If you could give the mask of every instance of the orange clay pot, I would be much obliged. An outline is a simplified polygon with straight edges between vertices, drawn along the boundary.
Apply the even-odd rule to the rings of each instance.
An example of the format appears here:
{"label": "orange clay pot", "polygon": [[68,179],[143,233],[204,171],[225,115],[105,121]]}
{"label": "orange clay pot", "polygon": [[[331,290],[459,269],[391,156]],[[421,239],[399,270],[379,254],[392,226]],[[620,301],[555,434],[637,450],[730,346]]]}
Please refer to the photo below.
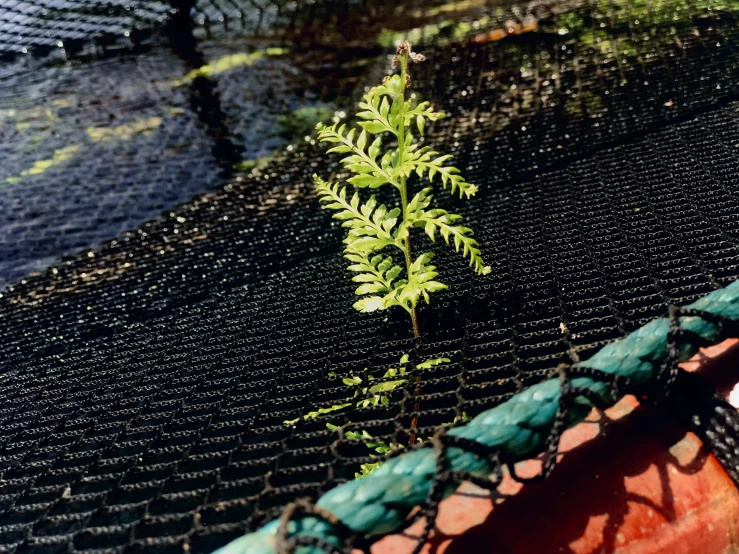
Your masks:
{"label": "orange clay pot", "polygon": [[[590,554],[603,553],[634,554],[739,554],[739,491],[714,457],[704,452],[698,438],[676,426],[669,418],[653,409],[641,407],[633,397],[626,397],[606,413],[612,420],[601,433],[594,413],[589,420],[566,432],[561,444],[560,462],[549,479],[542,483],[523,486],[506,477],[495,500],[486,492],[466,483],[440,506],[436,533],[424,548],[424,553],[551,554]],[[733,386],[739,381],[739,348],[729,349],[739,341],[733,340],[703,351],[683,367],[703,373],[728,399]],[[416,544],[413,538],[423,529],[420,521],[404,535],[388,536],[372,547],[373,554],[409,554]],[[538,462],[525,462],[516,467],[521,476],[536,474]]]}

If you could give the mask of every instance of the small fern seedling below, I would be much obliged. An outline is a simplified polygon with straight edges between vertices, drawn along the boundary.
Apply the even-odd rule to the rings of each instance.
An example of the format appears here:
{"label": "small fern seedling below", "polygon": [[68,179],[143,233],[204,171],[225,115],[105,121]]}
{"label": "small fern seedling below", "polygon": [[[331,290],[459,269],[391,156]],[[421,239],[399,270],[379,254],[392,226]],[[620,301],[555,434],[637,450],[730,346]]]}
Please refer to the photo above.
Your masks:
{"label": "small fern seedling below", "polygon": [[[431,206],[433,198],[431,186],[425,187],[409,199],[407,180],[414,174],[430,183],[439,182],[452,193],[468,199],[475,195],[478,188],[464,179],[457,168],[445,164],[452,156],[440,154],[427,146],[420,147],[414,139],[413,125],[422,136],[427,122],[445,117],[443,113],[435,111],[427,102],[416,103],[405,95],[410,83],[408,71],[409,60],[418,64],[424,57],[411,51],[411,46],[406,42],[399,46],[392,66],[400,65],[400,73],[388,78],[365,94],[358,114],[360,131],[337,124],[328,126],[318,123],[318,137],[321,142],[333,145],[328,151],[347,155],[341,161],[345,169],[352,173],[347,182],[358,189],[392,187],[398,191],[399,205],[391,208],[379,203],[374,195],[363,201],[357,191],[348,195],[346,186],[328,182],[314,174],[319,199],[348,230],[343,254],[350,263],[348,270],[356,274],[352,280],[360,284],[354,293],[362,297],[353,306],[364,313],[400,306],[411,316],[414,336],[420,336],[416,306],[421,298],[429,304],[431,294],[447,288],[438,278],[437,267],[432,265],[433,253],[425,252],[414,258],[411,242],[411,231],[419,227],[433,242],[439,234],[444,241],[465,257],[476,273],[486,275],[492,270],[484,263],[479,246],[470,228],[460,224],[461,216]],[[397,264],[389,251],[399,250],[405,263]]]}
{"label": "small fern seedling below", "polygon": [[[314,419],[322,415],[346,409],[352,406],[359,408],[366,408],[371,406],[386,405],[390,403],[390,393],[408,382],[408,373],[409,355],[403,355],[400,360],[399,368],[389,368],[380,379],[365,373],[365,377],[351,373],[342,379],[343,384],[353,390],[353,395],[338,403],[310,411],[301,417],[305,420]],[[450,358],[435,358],[415,365],[416,370],[423,370],[441,364],[450,362]],[[301,418],[283,421],[285,425],[292,425],[298,422]],[[337,375],[332,372],[328,376],[335,379]],[[330,428],[334,428],[330,424],[326,425]]]}

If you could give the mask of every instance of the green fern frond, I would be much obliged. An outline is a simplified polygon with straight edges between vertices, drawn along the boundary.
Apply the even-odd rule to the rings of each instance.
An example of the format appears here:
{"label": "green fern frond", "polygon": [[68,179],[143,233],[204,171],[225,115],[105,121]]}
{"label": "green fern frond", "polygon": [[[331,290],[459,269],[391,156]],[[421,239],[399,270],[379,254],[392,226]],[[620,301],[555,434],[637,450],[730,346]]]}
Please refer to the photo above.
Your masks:
{"label": "green fern frond", "polygon": [[359,273],[351,280],[362,283],[355,291],[356,296],[371,295],[356,302],[353,307],[358,311],[369,312],[388,308],[397,304],[394,292],[394,281],[402,270],[399,266],[393,264],[393,258],[379,254],[370,258],[366,252],[347,252],[344,257],[354,263],[348,267],[348,270]]}
{"label": "green fern frond", "polygon": [[[355,404],[358,408],[389,404],[389,395],[380,393],[389,393],[408,382],[404,377],[407,373],[407,364],[410,358],[405,355],[401,358],[399,368],[389,368],[383,375],[383,381],[372,385],[368,383],[378,379],[368,374],[366,382],[360,375],[352,375],[342,378],[343,384],[354,391],[353,400],[312,411],[301,417],[306,420],[314,419],[321,415],[344,409]],[[427,360],[416,365],[416,369],[428,369],[437,365],[450,362],[450,358],[436,358]],[[283,424],[290,425],[297,423],[301,418],[286,420]],[[327,423],[328,429],[337,429],[334,425]],[[390,379],[395,377],[401,377],[398,379]],[[361,399],[355,400],[361,395]]]}
{"label": "green fern frond", "polygon": [[359,296],[371,295],[356,302],[353,308],[363,312],[370,312],[406,304],[406,300],[399,298],[396,279],[403,270],[400,266],[394,265],[391,257],[380,254],[370,257],[374,252],[393,245],[402,251],[404,247],[402,240],[395,231],[401,209],[396,208],[389,211],[383,204],[378,206],[374,195],[362,206],[357,192],[347,201],[346,187],[329,183],[314,174],[318,196],[324,207],[336,211],[333,217],[343,221],[342,226],[350,228],[345,241],[345,257],[352,262],[348,269],[359,274],[353,277],[353,281],[362,283],[354,292]]}
{"label": "green fern frond", "polygon": [[447,116],[442,112],[437,112],[432,108],[428,102],[421,102],[414,108],[405,112],[404,115],[404,123],[407,127],[415,120],[418,131],[421,136],[423,136],[426,121],[436,121]]}
{"label": "green fern frond", "polygon": [[416,369],[427,369],[440,364],[449,363],[451,360],[448,358],[437,358],[433,359],[429,359],[416,365]]}
{"label": "green fern frond", "polygon": [[[327,407],[317,408],[319,409],[309,412],[301,417],[306,420],[310,419],[314,419],[324,414],[333,412],[341,410],[347,407],[351,406],[351,403],[342,403]],[[295,419],[282,421],[286,425],[292,425],[298,422],[300,418]]]}
{"label": "green fern frond", "polygon": [[444,166],[443,163],[454,156],[448,155],[439,155],[439,153],[430,149],[421,149],[413,154],[412,164],[418,177],[423,177],[425,173],[431,183],[438,173],[441,180],[442,187],[446,189],[448,184],[453,195],[458,189],[460,198],[465,197],[470,198],[478,192],[479,188],[475,185],[468,183],[465,178],[461,176],[459,171],[456,167]]}
{"label": "green fern frond", "polygon": [[[400,206],[392,209],[379,205],[374,197],[361,206],[358,194],[347,200],[345,189],[326,183],[315,176],[321,202],[328,208],[336,210],[335,218],[340,219],[349,230],[345,243],[345,256],[355,255],[349,270],[359,273],[353,280],[362,283],[355,291],[362,298],[354,304],[356,310],[368,312],[400,306],[410,313],[416,337],[419,333],[416,306],[421,298],[429,303],[431,293],[444,289],[445,285],[436,280],[436,268],[428,264],[430,253],[413,262],[410,229],[421,226],[432,241],[439,234],[468,260],[478,274],[487,274],[491,269],[483,263],[479,246],[469,228],[455,223],[461,216],[430,208],[431,196],[426,188],[409,203],[408,178],[415,174],[432,182],[438,176],[442,186],[453,194],[469,198],[476,194],[478,187],[467,182],[456,167],[445,165],[452,156],[444,155],[414,140],[413,125],[422,136],[427,122],[441,119],[445,114],[438,112],[426,101],[416,103],[414,95],[406,99],[406,89],[410,84],[408,73],[409,58],[417,61],[422,57],[410,52],[410,45],[403,43],[394,61],[401,66],[401,72],[386,79],[363,95],[358,114],[359,129],[348,129],[345,124],[317,125],[319,141],[333,145],[328,151],[347,155],[340,160],[345,169],[353,174],[346,181],[359,188],[375,188],[389,184],[397,188],[400,194]],[[391,245],[402,250],[405,263],[402,269],[385,256],[376,257],[376,253]],[[383,138],[389,135],[396,145],[388,148],[383,147]]]}
{"label": "green fern frond", "polygon": [[389,95],[393,100],[403,96],[403,82],[401,76],[397,74],[393,75],[383,83],[373,88],[377,90],[378,94]]}
{"label": "green fern frond", "polygon": [[[383,375],[383,379],[388,379],[370,386],[358,375],[351,375],[341,379],[344,385],[354,390],[353,398],[343,403],[337,404],[324,408],[318,408],[298,418],[283,421],[284,425],[294,425],[302,419],[307,420],[316,418],[321,415],[342,410],[355,404],[358,408],[389,404],[389,395],[380,393],[389,393],[409,381],[404,376],[408,373],[407,365],[410,357],[406,354],[401,357],[398,368],[388,368]],[[376,439],[365,430],[359,431],[346,431],[344,436],[350,440],[360,440],[365,441],[367,447],[379,454],[386,454],[404,446],[394,443],[387,444]],[[426,360],[416,365],[416,369],[427,369],[441,364],[450,362],[450,358],[435,358]],[[383,461],[362,464],[359,472],[355,474],[356,479],[367,475],[382,465]],[[340,430],[339,426],[327,422],[326,427],[331,430]],[[367,375],[367,382],[377,379],[371,375]],[[363,397],[369,394],[373,396],[356,400],[360,393]],[[336,378],[335,373],[330,373],[329,376]],[[390,379],[395,377],[401,377],[398,379]]]}
{"label": "green fern frond", "polygon": [[435,111],[429,102],[422,102],[410,109],[410,102],[401,106],[398,101],[402,93],[400,76],[395,75],[384,84],[372,88],[364,95],[362,100],[358,105],[361,111],[357,113],[358,117],[364,120],[358,125],[370,133],[377,134],[388,132],[398,135],[401,125],[407,127],[415,120],[419,133],[423,135],[426,120],[435,121],[445,117],[444,113]]}
{"label": "green fern frond", "polygon": [[321,122],[316,126],[319,141],[338,145],[329,149],[327,153],[350,153],[352,154],[340,160],[346,169],[357,174],[346,181],[360,188],[377,188],[386,184],[391,184],[396,187],[400,187],[399,183],[395,180],[387,167],[382,167],[377,160],[381,150],[382,142],[381,137],[377,137],[366,150],[368,137],[366,131],[362,130],[355,143],[356,129],[352,129],[345,133],[347,125],[337,123],[330,126],[325,126]]}
{"label": "green fern frond", "polygon": [[469,259],[469,263],[478,274],[485,275],[491,272],[490,267],[484,264],[477,241],[472,237],[473,233],[472,229],[461,225],[452,224],[461,219],[460,215],[448,213],[445,209],[437,209],[425,210],[430,204],[432,197],[430,187],[421,191],[409,202],[407,217],[410,225],[422,227],[429,238],[434,242],[437,230],[448,245],[452,240],[457,253],[461,250],[462,256]]}
{"label": "green fern frond", "polygon": [[391,123],[390,119],[391,115],[390,111],[391,105],[388,100],[389,94],[386,87],[374,87],[363,96],[363,101],[358,104],[361,111],[357,113],[357,117],[364,119],[358,125],[371,134],[380,134],[386,132],[397,133],[397,127],[396,122]]}
{"label": "green fern frond", "polygon": [[393,245],[402,248],[402,244],[397,241],[392,232],[397,222],[400,212],[398,208],[388,211],[384,205],[377,206],[376,198],[372,196],[366,204],[360,205],[360,196],[355,192],[350,200],[347,200],[346,187],[326,182],[317,175],[313,175],[319,200],[324,208],[336,211],[333,218],[343,221],[342,226],[351,229],[345,242],[347,252],[368,253]]}
{"label": "green fern frond", "polygon": [[381,462],[367,463],[361,464],[360,468],[361,472],[355,472],[355,479],[359,479],[365,477],[369,475],[379,468],[384,462],[380,461]]}
{"label": "green fern frond", "polygon": [[422,296],[428,305],[430,301],[429,294],[435,292],[448,288],[448,286],[433,279],[438,275],[435,266],[427,264],[433,258],[434,254],[427,252],[419,256],[411,265],[408,272],[408,279],[397,282],[395,288],[395,294],[399,303],[407,308],[416,306]]}

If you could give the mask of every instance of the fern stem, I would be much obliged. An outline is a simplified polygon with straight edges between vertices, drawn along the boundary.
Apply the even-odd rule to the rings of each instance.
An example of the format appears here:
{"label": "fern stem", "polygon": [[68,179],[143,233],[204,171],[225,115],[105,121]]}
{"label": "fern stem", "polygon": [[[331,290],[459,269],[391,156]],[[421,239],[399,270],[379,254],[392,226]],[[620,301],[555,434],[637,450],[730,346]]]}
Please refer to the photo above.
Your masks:
{"label": "fern stem", "polygon": [[[404,239],[404,250],[407,274],[410,274],[410,268],[413,262],[410,235]],[[406,211],[407,213],[408,195],[405,180],[402,176],[400,185],[401,199],[403,210],[403,220],[405,223],[407,218]],[[416,306],[411,306],[408,310],[411,317],[414,336],[415,338],[419,338],[421,336],[418,322],[418,318]]]}
{"label": "fern stem", "polygon": [[[399,58],[401,69],[401,78],[400,113],[402,114],[405,101],[405,93],[407,77],[407,68],[409,52],[406,50]],[[406,225],[408,221],[407,206],[408,208],[408,194],[405,176],[401,176],[400,183],[400,189],[403,219],[403,221]],[[405,146],[405,121],[402,116],[398,132],[398,155],[399,163],[402,162]],[[410,235],[409,231],[405,239],[405,255],[407,274],[410,275],[410,269],[413,262]],[[420,407],[420,377],[416,376],[415,381],[413,414],[418,414]],[[409,311],[412,322],[414,337],[419,339],[420,333],[416,306],[411,306]],[[411,433],[409,439],[409,444],[414,445],[416,441],[415,431],[418,425],[418,416],[414,415],[410,424]]]}
{"label": "fern stem", "polygon": [[[401,94],[399,99],[400,105],[400,113],[403,113],[405,98],[405,93],[407,74],[408,52],[404,52],[399,58],[401,69]],[[407,224],[408,218],[407,210],[408,204],[408,194],[405,176],[400,176],[400,191],[402,208],[403,222]],[[398,159],[402,162],[405,146],[405,125],[402,117],[398,130]],[[404,253],[405,257],[407,274],[410,275],[410,269],[413,262],[410,238],[409,232],[404,241],[405,245]],[[411,317],[414,336],[416,338],[420,338],[417,310],[415,306],[411,306],[409,312]]]}
{"label": "fern stem", "polygon": [[[420,376],[416,376],[415,381],[413,414],[419,414],[420,406]],[[421,337],[418,322],[418,318],[416,306],[411,306],[409,310],[412,322],[414,337],[417,338]],[[405,177],[401,177],[401,189],[400,187],[403,209],[403,218],[406,222],[406,210],[408,202]],[[412,256],[410,238],[410,233],[405,240],[405,251],[406,267],[409,274],[412,261]],[[414,445],[416,441],[415,431],[418,425],[418,416],[414,415],[411,421],[411,434],[409,438],[409,445]],[[401,131],[400,140],[403,141],[403,131]]]}

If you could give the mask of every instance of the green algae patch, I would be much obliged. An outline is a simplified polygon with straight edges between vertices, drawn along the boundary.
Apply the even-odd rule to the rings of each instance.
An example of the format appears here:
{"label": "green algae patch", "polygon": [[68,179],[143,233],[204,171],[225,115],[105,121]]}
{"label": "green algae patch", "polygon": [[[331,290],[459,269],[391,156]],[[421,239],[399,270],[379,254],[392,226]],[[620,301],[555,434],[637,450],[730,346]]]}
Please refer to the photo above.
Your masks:
{"label": "green algae patch", "polygon": [[51,168],[66,162],[75,157],[80,149],[80,145],[72,145],[67,147],[55,150],[50,158],[36,161],[32,167],[21,172],[19,176],[6,178],[4,182],[11,184],[19,182],[23,177],[42,174]]}
{"label": "green algae patch", "polygon": [[247,172],[256,169],[262,169],[268,165],[274,158],[274,155],[267,155],[257,159],[249,160],[244,160],[237,163],[232,166],[233,170],[236,172]]}
{"label": "green algae patch", "polygon": [[162,121],[160,117],[151,117],[151,118],[134,121],[130,123],[113,127],[88,127],[86,131],[90,140],[96,143],[115,141],[127,141],[138,135],[150,136],[161,125]]}
{"label": "green algae patch", "polygon": [[251,66],[258,61],[266,57],[275,56],[279,56],[287,53],[287,49],[276,47],[272,47],[248,53],[244,52],[221,57],[207,64],[189,72],[181,79],[171,81],[170,84],[175,87],[181,86],[193,81],[196,77],[211,77],[220,74],[242,67],[247,67]]}
{"label": "green algae patch", "polygon": [[378,35],[377,41],[379,45],[388,48],[396,45],[404,40],[414,43],[433,41],[439,45],[445,45],[454,42],[459,42],[472,37],[486,28],[493,21],[488,17],[483,17],[473,22],[457,21],[450,19],[401,32],[385,30]]}

